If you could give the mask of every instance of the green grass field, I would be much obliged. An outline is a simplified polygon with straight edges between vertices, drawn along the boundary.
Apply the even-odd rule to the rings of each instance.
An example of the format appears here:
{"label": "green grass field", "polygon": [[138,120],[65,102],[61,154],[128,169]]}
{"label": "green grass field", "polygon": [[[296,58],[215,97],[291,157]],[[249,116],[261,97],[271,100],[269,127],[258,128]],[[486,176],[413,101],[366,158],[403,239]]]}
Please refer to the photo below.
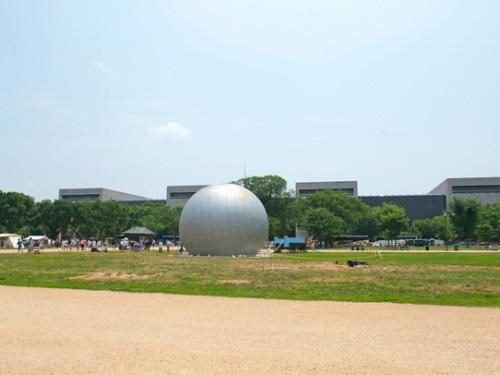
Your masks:
{"label": "green grass field", "polygon": [[[45,253],[40,255],[16,254],[0,254],[0,284],[8,285],[143,292],[157,292],[183,294],[309,300],[363,301],[475,306],[500,306],[500,253],[468,253],[452,252],[432,253],[384,252],[379,256],[374,253],[368,252],[282,254],[267,258],[226,258],[184,257],[155,252],[131,253],[115,253],[106,254],[82,253]],[[370,264],[364,267],[348,268],[345,264],[348,259],[366,260]]]}

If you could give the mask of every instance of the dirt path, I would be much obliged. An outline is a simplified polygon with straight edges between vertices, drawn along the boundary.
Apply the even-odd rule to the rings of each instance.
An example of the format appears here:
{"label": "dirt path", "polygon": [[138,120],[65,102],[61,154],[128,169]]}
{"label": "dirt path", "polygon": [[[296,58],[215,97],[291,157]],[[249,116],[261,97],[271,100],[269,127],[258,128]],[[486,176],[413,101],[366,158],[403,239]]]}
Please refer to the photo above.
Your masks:
{"label": "dirt path", "polygon": [[251,373],[256,374],[335,374],[500,374],[500,309],[423,306],[414,305],[287,301],[85,291],[35,288],[0,287],[0,374],[7,374],[233,374]]}

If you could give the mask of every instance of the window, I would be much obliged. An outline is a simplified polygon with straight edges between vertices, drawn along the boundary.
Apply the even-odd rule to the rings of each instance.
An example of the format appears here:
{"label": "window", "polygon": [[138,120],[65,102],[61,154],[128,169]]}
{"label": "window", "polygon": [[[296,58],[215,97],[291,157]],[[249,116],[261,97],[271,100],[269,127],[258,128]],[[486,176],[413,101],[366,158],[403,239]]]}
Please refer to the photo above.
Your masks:
{"label": "window", "polygon": [[62,195],[62,200],[76,201],[85,200],[98,200],[100,196],[98,195],[100,194],[76,194],[72,195],[68,194],[69,195]]}
{"label": "window", "polygon": [[452,193],[457,194],[461,194],[482,193],[500,193],[500,185],[473,185],[469,186],[452,186]]}
{"label": "window", "polygon": [[354,193],[354,189],[350,188],[346,188],[342,189],[338,188],[338,189],[333,188],[331,189],[303,189],[299,190],[299,196],[306,196],[311,195],[319,191],[329,190],[334,191],[342,191],[349,195],[353,195]]}
{"label": "window", "polygon": [[170,199],[188,199],[194,195],[196,193],[194,192],[173,192],[171,193],[170,194]]}

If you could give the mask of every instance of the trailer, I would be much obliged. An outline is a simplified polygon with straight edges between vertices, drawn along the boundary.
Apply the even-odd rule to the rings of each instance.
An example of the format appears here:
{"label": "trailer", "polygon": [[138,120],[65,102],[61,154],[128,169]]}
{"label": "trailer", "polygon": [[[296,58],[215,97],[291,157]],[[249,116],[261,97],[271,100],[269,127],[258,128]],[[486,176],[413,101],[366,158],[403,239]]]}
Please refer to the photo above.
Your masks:
{"label": "trailer", "polygon": [[298,251],[303,251],[306,249],[306,245],[305,238],[301,237],[290,237],[286,236],[282,238],[276,237],[274,239],[274,244],[275,252],[281,252],[282,250],[295,251],[300,250]]}

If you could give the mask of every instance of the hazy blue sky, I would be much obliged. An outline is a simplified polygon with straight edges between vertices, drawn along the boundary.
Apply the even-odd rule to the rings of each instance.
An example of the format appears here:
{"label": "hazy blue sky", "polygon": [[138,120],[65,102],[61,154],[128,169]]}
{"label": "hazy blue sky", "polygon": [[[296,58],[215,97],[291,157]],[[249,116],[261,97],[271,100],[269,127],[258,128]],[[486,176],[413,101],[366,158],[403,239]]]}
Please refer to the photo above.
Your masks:
{"label": "hazy blue sky", "polygon": [[447,177],[500,175],[500,1],[488,1],[166,1],[0,1],[0,190],[25,192],[38,198],[56,198],[59,187],[107,187],[155,198],[164,198],[166,185],[222,183],[242,177],[245,159],[248,175],[279,174],[288,180],[290,189],[298,181],[359,180],[359,194],[389,194],[426,193]]}

